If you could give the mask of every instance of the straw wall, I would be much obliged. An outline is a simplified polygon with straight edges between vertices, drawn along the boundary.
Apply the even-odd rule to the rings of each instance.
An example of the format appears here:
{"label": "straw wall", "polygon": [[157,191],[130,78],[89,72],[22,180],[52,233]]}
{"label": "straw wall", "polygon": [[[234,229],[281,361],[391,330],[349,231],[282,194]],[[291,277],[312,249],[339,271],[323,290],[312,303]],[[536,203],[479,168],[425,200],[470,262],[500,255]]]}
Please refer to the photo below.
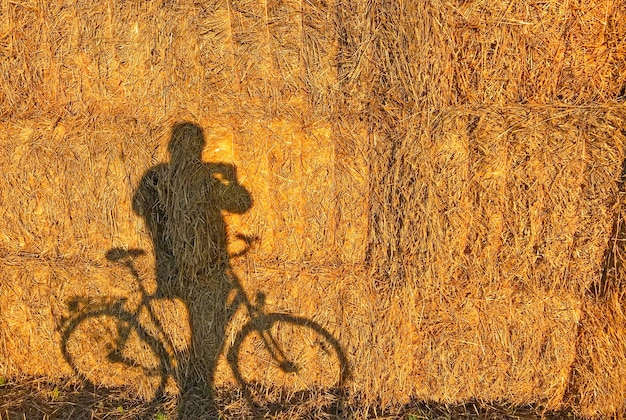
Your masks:
{"label": "straw wall", "polygon": [[[63,353],[63,320],[70,316],[75,299],[126,299],[127,311],[141,304],[138,278],[104,256],[113,247],[146,249],[137,264],[146,293],[162,293],[150,306],[164,328],[161,332],[144,311],[138,316],[145,329],[169,344],[170,356],[181,358],[180,369],[212,370],[208,378],[216,387],[234,383],[223,353],[214,367],[209,359],[222,341],[229,345],[247,318],[240,307],[228,325],[219,324],[231,295],[215,285],[161,284],[148,227],[133,209],[133,198],[147,170],[174,161],[168,150],[174,125],[187,120],[204,129],[203,162],[235,164],[238,182],[254,200],[249,211],[225,215],[231,252],[241,249],[235,233],[260,237],[252,252],[231,263],[247,292],[264,291],[269,311],[295,314],[318,322],[340,341],[354,374],[346,389],[363,401],[389,404],[418,399],[452,402],[476,400],[575,408],[586,415],[611,414],[625,408],[622,282],[615,279],[601,298],[592,293],[609,262],[620,280],[620,258],[609,259],[621,204],[619,179],[625,154],[626,7],[619,2],[430,2],[214,1],[202,2],[0,1],[0,148],[3,156],[0,180],[0,375],[42,375],[56,379],[77,377]],[[100,372],[92,337],[85,335],[72,343],[86,354],[81,370],[94,369],[88,379],[107,386],[127,384],[149,399],[156,385],[127,369]],[[173,240],[176,261],[202,261],[203,253],[186,242],[193,229],[180,219]],[[309,385],[330,386],[322,368],[310,366]],[[186,374],[178,372],[168,379],[167,392],[177,393]],[[267,385],[284,385],[260,371],[255,379]]]}

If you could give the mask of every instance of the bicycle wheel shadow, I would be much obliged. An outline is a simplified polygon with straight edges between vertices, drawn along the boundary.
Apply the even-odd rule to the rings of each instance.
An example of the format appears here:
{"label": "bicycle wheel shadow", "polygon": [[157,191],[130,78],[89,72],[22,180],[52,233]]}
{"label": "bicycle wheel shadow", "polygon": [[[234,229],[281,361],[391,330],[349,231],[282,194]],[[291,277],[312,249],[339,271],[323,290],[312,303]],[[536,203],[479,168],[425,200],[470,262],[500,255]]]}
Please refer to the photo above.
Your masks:
{"label": "bicycle wheel shadow", "polygon": [[[145,172],[135,191],[132,202],[133,211],[142,219],[151,240],[155,259],[155,287],[151,288],[143,285],[144,276],[135,261],[144,254],[144,250],[113,248],[106,253],[107,260],[120,266],[133,280],[132,299],[109,296],[99,298],[75,297],[68,302],[69,315],[60,324],[63,355],[78,377],[94,387],[102,384],[97,382],[104,375],[113,375],[92,366],[97,364],[120,368],[114,375],[133,382],[136,387],[150,390],[143,396],[151,400],[166,399],[173,382],[179,396],[177,406],[181,418],[210,417],[219,413],[216,390],[216,371],[219,357],[225,353],[226,329],[237,309],[247,308],[252,321],[239,332],[226,354],[227,361],[238,384],[255,417],[275,410],[252,396],[251,389],[257,385],[239,367],[246,341],[252,334],[270,330],[259,327],[260,319],[274,326],[281,324],[305,330],[320,340],[320,357],[327,357],[324,352],[330,352],[335,359],[332,386],[324,392],[340,395],[339,387],[346,381],[349,372],[347,359],[339,342],[319,324],[301,317],[262,313],[262,307],[252,307],[230,263],[230,259],[241,254],[229,255],[227,247],[229,239],[224,213],[245,214],[253,205],[251,193],[239,182],[235,166],[227,163],[202,161],[202,153],[206,143],[202,127],[184,121],[173,126],[168,148],[170,161],[157,165]],[[188,319],[165,319],[158,309],[158,302],[179,302]],[[170,332],[172,324],[183,324],[190,334],[184,345],[175,343]],[[283,362],[278,367],[293,374],[306,365]],[[305,399],[307,391],[290,393],[286,402]],[[94,355],[98,356],[82,362],[75,354]],[[251,238],[231,234],[231,239],[242,239],[250,246]],[[83,334],[82,345],[74,337]]]}
{"label": "bicycle wheel shadow", "polygon": [[120,264],[132,274],[133,284],[137,289],[131,296],[118,294],[91,296],[76,296],[67,301],[67,316],[62,317],[57,325],[61,333],[61,353],[78,378],[90,388],[102,388],[104,383],[115,388],[121,388],[128,383],[134,384],[141,397],[148,400],[158,400],[165,394],[166,390],[176,386],[171,376],[174,366],[173,354],[177,346],[172,339],[172,330],[167,331],[164,327],[163,316],[155,312],[155,307],[164,306],[154,302],[154,296],[147,292],[135,263],[137,258],[146,254],[144,250],[115,248],[108,251],[106,255],[107,260]]}
{"label": "bicycle wheel shadow", "polygon": [[[229,366],[244,398],[252,412],[253,417],[263,418],[289,411],[294,406],[314,404],[317,415],[329,415],[340,416],[348,411],[344,405],[344,386],[351,376],[348,360],[338,340],[322,326],[314,321],[306,318],[282,313],[262,313],[262,302],[257,309],[262,314],[252,318],[236,335],[226,355]],[[269,376],[277,379],[283,376],[292,376],[287,382],[291,385],[301,385],[298,390],[269,386],[253,379],[259,373],[254,370],[267,372]],[[265,343],[264,349],[254,348],[246,350],[246,342],[255,338]],[[260,292],[257,296],[257,302],[263,301],[264,295]],[[302,343],[293,342],[293,337],[297,337]],[[325,381],[325,387],[318,384]],[[319,383],[310,387],[310,383]],[[245,356],[246,363],[241,363]]]}

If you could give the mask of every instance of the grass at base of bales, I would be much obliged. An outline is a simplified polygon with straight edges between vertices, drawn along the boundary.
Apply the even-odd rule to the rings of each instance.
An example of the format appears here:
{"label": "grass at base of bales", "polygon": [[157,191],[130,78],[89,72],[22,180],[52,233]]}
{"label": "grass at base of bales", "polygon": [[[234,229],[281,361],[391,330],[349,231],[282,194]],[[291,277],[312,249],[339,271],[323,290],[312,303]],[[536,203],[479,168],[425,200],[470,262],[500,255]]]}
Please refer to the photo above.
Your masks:
{"label": "grass at base of bales", "polygon": [[311,419],[404,419],[408,420],[445,419],[572,419],[583,418],[570,411],[547,412],[538,407],[522,407],[474,402],[458,405],[451,405],[414,401],[406,405],[386,408],[369,404],[359,404],[358,398],[351,398],[342,402],[337,398],[329,404],[329,394],[323,392],[292,396],[286,399],[280,407],[261,406],[251,409],[239,390],[233,388],[216,390],[216,404],[218,411],[213,411],[202,397],[201,390],[182,404],[177,397],[164,397],[158,400],[147,402],[135,397],[123,388],[107,388],[84,386],[68,383],[54,383],[41,379],[24,379],[17,382],[7,382],[0,385],[0,420],[19,419],[115,419],[119,420],[138,419],[170,420],[179,419],[230,419],[261,418],[284,419],[304,418]]}

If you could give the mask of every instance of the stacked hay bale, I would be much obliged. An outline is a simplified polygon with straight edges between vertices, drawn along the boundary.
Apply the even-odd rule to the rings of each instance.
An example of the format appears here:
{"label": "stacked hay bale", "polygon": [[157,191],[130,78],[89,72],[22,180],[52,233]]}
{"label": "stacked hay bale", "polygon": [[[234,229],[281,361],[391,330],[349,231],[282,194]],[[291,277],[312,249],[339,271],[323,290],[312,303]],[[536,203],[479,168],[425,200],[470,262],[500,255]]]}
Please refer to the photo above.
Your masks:
{"label": "stacked hay bale", "polygon": [[[620,176],[625,155],[626,9],[611,0],[574,4],[567,2],[408,2],[236,1],[131,3],[77,1],[69,2],[0,2],[0,144],[6,157],[1,178],[0,295],[3,375],[76,376],[63,353],[63,319],[71,315],[73,298],[126,299],[128,310],[141,304],[136,276],[104,256],[113,247],[152,249],[152,240],[131,202],[144,173],[158,164],[172,162],[167,147],[175,124],[189,120],[203,129],[206,142],[202,161],[235,164],[239,183],[250,193],[255,204],[245,214],[225,214],[233,254],[238,251],[237,233],[262,238],[258,247],[231,264],[247,292],[265,291],[268,311],[294,313],[320,323],[338,339],[352,366],[353,378],[346,388],[365,402],[402,403],[415,398],[457,403],[471,399],[559,407],[570,406],[587,415],[612,414],[624,409],[626,363],[621,269]],[[192,337],[231,343],[247,317],[241,307],[223,333],[215,333],[214,290],[201,287],[160,296],[152,310],[165,329],[161,332],[142,314],[143,326],[173,344],[169,350],[182,358],[207,356]],[[89,376],[104,386],[129,385],[150,399],[155,386],[122,368]],[[138,260],[140,278],[149,294],[163,291],[151,257]],[[231,373],[222,353],[210,380],[218,387],[232,384]],[[85,366],[98,364],[89,335],[72,344],[85,351]],[[268,385],[284,385],[259,371],[255,379]],[[326,383],[313,369],[307,386]],[[168,391],[177,392],[175,378],[168,382]]]}
{"label": "stacked hay bale", "polygon": [[[602,274],[612,222],[619,212],[619,176],[624,155],[624,5],[591,3],[580,8],[556,2],[534,6],[521,2],[496,3],[466,2],[453,5],[436,3],[401,8],[383,3],[371,13],[380,23],[373,84],[378,101],[371,118],[377,124],[375,154],[386,157],[384,165],[371,169],[372,196],[392,210],[377,219],[373,213],[369,253],[382,290],[413,289],[423,304],[413,323],[422,333],[414,359],[423,378],[417,393],[450,402],[472,397],[491,401],[503,398],[521,404],[532,400],[553,408],[572,402],[585,414],[612,413],[623,409],[624,388],[620,378],[624,369],[617,330],[622,311],[590,314],[588,289]],[[603,363],[612,366],[611,374],[599,374]],[[598,339],[608,327],[612,339]],[[585,361],[575,349],[583,349]]]}

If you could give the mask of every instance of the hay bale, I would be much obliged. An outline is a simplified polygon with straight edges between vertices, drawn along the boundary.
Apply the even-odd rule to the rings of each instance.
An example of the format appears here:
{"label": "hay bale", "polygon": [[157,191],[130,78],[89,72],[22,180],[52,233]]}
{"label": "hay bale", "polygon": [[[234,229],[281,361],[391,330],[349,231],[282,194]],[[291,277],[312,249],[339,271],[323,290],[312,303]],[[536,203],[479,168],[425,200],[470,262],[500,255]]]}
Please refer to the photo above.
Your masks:
{"label": "hay bale", "polygon": [[[397,281],[407,278],[430,293],[447,293],[440,290],[441,284],[450,284],[453,289],[474,281],[482,285],[502,283],[501,272],[508,284],[514,284],[524,290],[559,290],[581,295],[601,271],[617,195],[616,175],[620,171],[624,138],[620,126],[623,113],[610,111],[564,111],[560,114],[509,107],[504,110],[479,110],[476,114],[456,111],[442,115],[430,125],[416,122],[420,129],[408,135],[396,146],[391,166],[386,172],[394,175],[393,182],[380,183],[376,196],[390,207],[389,218],[373,226],[375,235],[389,235],[380,242],[380,248],[371,248],[376,261],[386,264],[386,254],[394,265],[379,270],[395,270],[391,277]],[[556,160],[560,162],[559,166],[550,164]]]}
{"label": "hay bale", "polygon": [[[505,397],[522,405],[523,399],[557,409],[567,391],[585,290],[601,275],[618,189],[615,179],[623,159],[624,136],[619,125],[622,115],[604,111],[549,113],[509,107],[505,111],[450,112],[406,137],[396,148],[393,164],[386,173],[393,175],[393,182],[381,183],[373,194],[389,207],[374,227],[376,236],[387,235],[372,249],[377,288],[403,310],[388,310],[384,313],[414,313],[414,331],[401,333],[400,337],[411,337],[412,342],[392,347],[415,348],[415,357],[405,356],[402,361],[416,365],[414,373],[402,377],[425,377],[413,392],[452,403],[473,397],[490,402]],[[406,288],[417,296],[414,306],[395,296]],[[402,330],[403,318],[392,327]],[[377,336],[391,337],[391,330]],[[481,319],[490,319],[483,328]]]}
{"label": "hay bale", "polygon": [[572,373],[572,391],[569,403],[577,409],[583,415],[589,417],[610,416],[623,412],[626,393],[623,379],[626,366],[624,349],[626,345],[624,338],[625,325],[622,301],[604,302],[600,303],[593,300],[585,302],[584,313],[578,332],[577,353]]}
{"label": "hay bale", "polygon": [[586,105],[611,101],[620,95],[625,81],[624,63],[626,48],[622,42],[625,30],[623,5],[613,2],[588,2],[575,7],[565,1],[533,6],[518,0],[511,2],[492,2],[472,1],[446,2],[438,1],[416,4],[395,4],[382,1],[372,4],[370,14],[353,19],[371,19],[376,30],[371,32],[373,58],[370,72],[377,95],[372,99],[381,113],[381,122],[416,109],[440,109],[447,106],[497,104],[553,104]]}
{"label": "hay bale", "polygon": [[[268,311],[295,314],[320,324],[340,342],[355,375],[345,389],[365,403],[398,404],[416,398],[458,403],[471,399],[555,408],[569,405],[587,416],[615,414],[624,408],[621,355],[625,341],[620,303],[624,284],[617,273],[606,298],[589,297],[606,271],[608,245],[619,209],[619,180],[625,144],[626,9],[609,0],[583,4],[507,2],[260,2],[251,0],[130,4],[77,0],[71,4],[0,1],[0,147],[4,157],[0,182],[0,338],[0,376],[85,377],[106,386],[128,385],[147,399],[161,392],[178,393],[187,381],[199,380],[220,388],[235,383],[222,345],[231,345],[250,316],[236,303],[231,282],[237,277],[250,296],[264,291]],[[167,383],[156,382],[127,364],[112,363],[106,341],[96,352],[93,334],[74,333],[71,344],[87,355],[80,373],[68,365],[63,322],[90,301],[111,300],[111,317],[141,309],[133,318],[154,341],[147,341],[146,367],[152,347],[168,352]],[[210,167],[237,168],[230,185],[248,192],[253,203],[222,212],[207,209],[202,172]],[[177,124],[186,122],[200,130],[206,142],[198,160],[182,166],[168,148]],[[155,230],[150,211],[137,212],[137,192],[149,174],[167,172],[156,203],[170,219]],[[258,247],[241,259],[229,261],[234,274],[214,267],[207,256],[218,241],[219,255],[242,250],[238,234],[261,238]],[[266,386],[293,386],[254,365],[254,350],[247,349],[239,364]],[[137,272],[106,258],[108,250],[143,249],[148,254],[136,263]],[[322,361],[310,361],[306,386],[329,386]],[[141,336],[131,336],[127,347],[141,356]],[[105,320],[96,327],[115,334],[117,327]],[[306,337],[292,336],[291,342],[305,344]],[[608,265],[622,267],[619,254]],[[176,170],[197,175],[176,178]]]}

